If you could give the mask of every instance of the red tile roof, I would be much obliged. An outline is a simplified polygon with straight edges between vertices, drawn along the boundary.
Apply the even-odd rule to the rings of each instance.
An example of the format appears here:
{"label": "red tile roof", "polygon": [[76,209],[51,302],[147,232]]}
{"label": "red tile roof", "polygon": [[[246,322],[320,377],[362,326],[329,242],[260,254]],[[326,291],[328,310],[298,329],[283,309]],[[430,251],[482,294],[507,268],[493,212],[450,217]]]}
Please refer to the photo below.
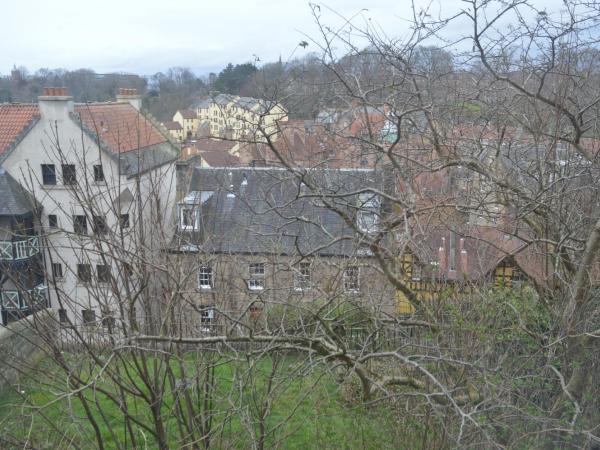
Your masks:
{"label": "red tile roof", "polygon": [[94,133],[98,133],[100,138],[112,152],[119,153],[143,148],[153,145],[167,142],[166,137],[161,134],[144,115],[140,114],[134,107],[126,103],[92,103],[75,106],[75,112],[79,114],[84,125]]}
{"label": "red tile roof", "polygon": [[4,153],[10,145],[19,135],[35,118],[39,117],[39,110],[37,105],[31,104],[0,104],[0,154]]}

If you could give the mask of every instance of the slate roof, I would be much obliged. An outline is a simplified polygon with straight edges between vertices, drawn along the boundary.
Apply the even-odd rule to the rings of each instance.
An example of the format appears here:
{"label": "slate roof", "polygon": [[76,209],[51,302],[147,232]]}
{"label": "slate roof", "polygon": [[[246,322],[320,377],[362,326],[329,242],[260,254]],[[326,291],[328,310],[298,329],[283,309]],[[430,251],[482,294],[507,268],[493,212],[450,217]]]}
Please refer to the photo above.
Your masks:
{"label": "slate roof", "polygon": [[[191,178],[188,197],[195,198],[200,216],[200,226],[197,232],[179,231],[173,243],[175,248],[198,246],[198,251],[209,253],[248,253],[294,255],[318,254],[325,256],[336,256],[367,255],[360,252],[354,229],[338,214],[320,203],[319,199],[312,196],[309,188],[302,186],[292,174],[284,169],[270,168],[195,168]],[[318,183],[324,193],[343,196],[333,202],[346,211],[356,203],[356,195],[346,195],[361,189],[383,189],[383,171],[358,169],[349,170],[320,169],[311,171],[307,176]],[[200,204],[199,198],[205,200]]]}
{"label": "slate roof", "polygon": [[38,205],[34,198],[11,176],[2,168],[0,168],[0,197],[3,199],[0,202],[0,216],[20,216],[32,213],[38,206]]}
{"label": "slate roof", "polygon": [[179,122],[171,121],[167,121],[163,123],[163,124],[167,130],[181,130],[183,129],[181,125]]}
{"label": "slate roof", "polygon": [[196,119],[197,117],[197,115],[195,111],[187,109],[188,110],[181,110],[179,111],[183,118],[186,119]]}
{"label": "slate roof", "polygon": [[0,104],[0,155],[6,152],[12,146],[14,146],[39,119],[39,109],[37,104]]}

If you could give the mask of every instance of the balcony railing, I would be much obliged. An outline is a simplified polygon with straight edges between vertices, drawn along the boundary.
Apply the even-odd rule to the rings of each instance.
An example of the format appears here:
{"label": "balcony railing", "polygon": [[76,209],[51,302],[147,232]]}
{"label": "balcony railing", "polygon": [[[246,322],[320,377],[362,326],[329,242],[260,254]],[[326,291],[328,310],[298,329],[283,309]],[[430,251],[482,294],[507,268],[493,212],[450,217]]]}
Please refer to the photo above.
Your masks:
{"label": "balcony railing", "polygon": [[1,292],[1,305],[3,310],[8,311],[23,310],[32,309],[36,307],[43,307],[47,306],[47,288],[43,283],[31,289],[25,290],[6,290]]}
{"label": "balcony railing", "polygon": [[0,241],[0,260],[20,260],[29,258],[39,253],[40,252],[39,237],[35,236],[27,239],[16,241]]}

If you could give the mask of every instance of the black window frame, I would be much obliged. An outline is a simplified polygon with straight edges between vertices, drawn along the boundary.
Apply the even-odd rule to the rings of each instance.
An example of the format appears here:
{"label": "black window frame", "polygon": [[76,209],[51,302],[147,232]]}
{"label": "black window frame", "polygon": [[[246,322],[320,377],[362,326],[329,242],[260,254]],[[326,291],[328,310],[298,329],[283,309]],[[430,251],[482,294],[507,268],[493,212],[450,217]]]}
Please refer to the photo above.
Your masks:
{"label": "black window frame", "polygon": [[93,216],[93,228],[94,234],[99,235],[103,235],[107,233],[108,231],[108,227],[107,225],[105,216]]}
{"label": "black window frame", "polygon": [[90,283],[92,280],[92,268],[90,264],[77,264],[77,279],[79,283]]}
{"label": "black window frame", "polygon": [[94,309],[83,309],[82,312],[82,320],[84,324],[92,324],[96,322],[96,314]]}
{"label": "black window frame", "polygon": [[121,229],[126,229],[130,227],[130,217],[129,213],[122,213],[119,218],[119,222]]}
{"label": "black window frame", "polygon": [[52,229],[54,229],[58,228],[58,216],[55,214],[49,214],[48,217],[48,227]]}
{"label": "black window frame", "polygon": [[106,181],[105,178],[102,164],[98,164],[93,166],[93,170],[94,182],[99,183],[103,183]]}
{"label": "black window frame", "polygon": [[62,164],[62,179],[63,185],[68,186],[73,186],[77,184],[76,167],[74,164]]}
{"label": "black window frame", "polygon": [[57,262],[53,262],[51,267],[52,273],[53,278],[59,280],[64,278],[63,266],[62,263]]}
{"label": "black window frame", "polygon": [[98,283],[110,283],[111,281],[111,266],[106,264],[97,264],[96,267],[96,272]]}
{"label": "black window frame", "polygon": [[73,215],[73,229],[74,233],[82,235],[87,235],[88,233],[87,222],[87,217],[84,215]]}
{"label": "black window frame", "polygon": [[41,164],[42,178],[42,184],[45,186],[53,186],[57,184],[56,172],[56,168],[54,164]]}

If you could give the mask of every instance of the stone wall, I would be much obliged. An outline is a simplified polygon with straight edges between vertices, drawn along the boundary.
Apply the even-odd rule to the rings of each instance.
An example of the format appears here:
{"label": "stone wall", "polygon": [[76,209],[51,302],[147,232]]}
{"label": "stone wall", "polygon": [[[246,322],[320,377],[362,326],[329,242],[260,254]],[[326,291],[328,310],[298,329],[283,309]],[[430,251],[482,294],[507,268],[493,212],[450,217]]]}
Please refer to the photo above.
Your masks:
{"label": "stone wall", "polygon": [[22,378],[42,360],[48,352],[46,342],[56,339],[59,326],[56,310],[47,309],[12,323],[7,326],[0,326],[0,392],[15,388]]}

